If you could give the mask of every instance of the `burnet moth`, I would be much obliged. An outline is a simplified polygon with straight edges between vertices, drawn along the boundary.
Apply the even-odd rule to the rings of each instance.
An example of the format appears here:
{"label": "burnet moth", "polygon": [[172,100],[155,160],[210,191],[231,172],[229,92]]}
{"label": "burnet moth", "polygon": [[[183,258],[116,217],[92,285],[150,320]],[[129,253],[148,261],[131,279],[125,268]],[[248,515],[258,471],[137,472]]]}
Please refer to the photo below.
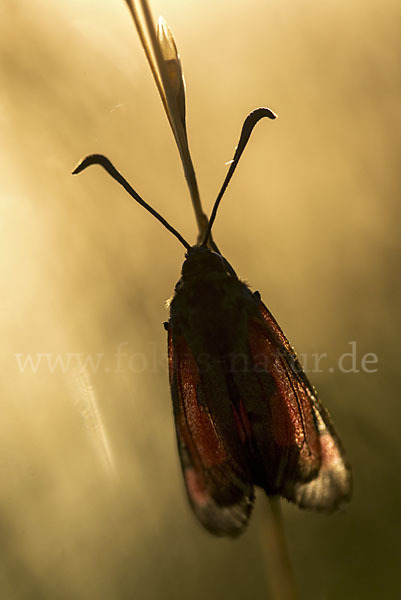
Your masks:
{"label": "burnet moth", "polygon": [[282,496],[300,507],[329,512],[343,508],[350,498],[352,485],[350,466],[327,411],[320,403],[290,344],[276,321],[262,301],[259,292],[252,292],[221,254],[210,234],[220,202],[256,123],[263,117],[274,119],[276,115],[268,108],[255,109],[245,120],[235,154],[208,221],[200,209],[200,200],[187,142],[185,122],[185,94],[179,58],[171,32],[163,21],[155,31],[146,2],[139,3],[145,14],[141,25],[137,10],[126,0],[141,34],[145,27],[149,40],[143,43],[177,142],[198,220],[200,234],[197,244],[192,246],[156,211],[142,199],[105,156],[98,154],[89,155],[73,170],[75,175],[94,163],[100,165],[140,204],[164,225],[187,249],[181,275],[169,304],[170,316],[167,323],[169,375],[179,453],[188,498],[195,514],[203,526],[214,535],[236,537],[247,526],[253,506],[255,485],[263,488],[268,495]]}

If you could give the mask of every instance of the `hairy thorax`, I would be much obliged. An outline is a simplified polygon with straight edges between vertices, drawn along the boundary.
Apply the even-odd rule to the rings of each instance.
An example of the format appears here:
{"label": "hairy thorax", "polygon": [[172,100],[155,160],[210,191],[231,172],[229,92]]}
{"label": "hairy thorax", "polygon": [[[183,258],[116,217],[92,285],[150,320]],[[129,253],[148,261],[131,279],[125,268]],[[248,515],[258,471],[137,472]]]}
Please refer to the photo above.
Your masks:
{"label": "hairy thorax", "polygon": [[181,279],[177,283],[174,295],[170,305],[173,330],[179,334],[183,334],[195,355],[206,352],[217,355],[223,355],[241,351],[241,345],[246,338],[247,319],[254,306],[254,298],[247,285],[240,281],[226,260],[219,255],[206,249],[195,249],[189,252],[183,266]]}

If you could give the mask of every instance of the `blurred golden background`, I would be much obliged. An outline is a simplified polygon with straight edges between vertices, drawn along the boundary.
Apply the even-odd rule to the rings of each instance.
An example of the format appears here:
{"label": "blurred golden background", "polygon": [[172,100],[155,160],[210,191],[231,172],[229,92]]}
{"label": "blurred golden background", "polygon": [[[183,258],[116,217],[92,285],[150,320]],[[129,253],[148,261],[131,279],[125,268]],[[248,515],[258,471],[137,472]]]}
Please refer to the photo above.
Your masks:
{"label": "blurred golden background", "polygon": [[[164,305],[179,275],[184,253],[178,242],[97,167],[75,178],[69,175],[79,159],[90,152],[104,152],[128,178],[137,191],[190,240],[196,240],[195,222],[173,138],[128,10],[122,0],[66,2],[3,0],[0,9],[1,328],[0,511],[0,597],[9,600],[32,599],[220,599],[266,598],[266,567],[260,549],[259,531],[264,502],[260,493],[249,530],[237,541],[214,539],[200,528],[186,502],[177,454],[166,363]],[[152,3],[153,14],[164,16],[174,32],[185,70],[190,144],[205,208],[209,211],[224,176],[246,114],[259,105],[271,107],[280,117],[257,127],[220,209],[214,232],[216,242],[238,273],[258,289],[299,353],[309,356],[328,353],[311,379],[332,415],[354,468],[354,498],[346,514],[324,517],[284,504],[287,537],[301,599],[396,598],[399,580],[400,504],[399,312],[400,306],[399,208],[401,125],[400,97],[401,5],[394,0],[320,2],[288,0],[221,2],[159,0]],[[337,359],[351,348],[356,341],[356,372],[341,372]],[[374,353],[379,361],[365,372],[360,364],[365,354]],[[94,362],[82,373],[81,366],[89,354]]]}

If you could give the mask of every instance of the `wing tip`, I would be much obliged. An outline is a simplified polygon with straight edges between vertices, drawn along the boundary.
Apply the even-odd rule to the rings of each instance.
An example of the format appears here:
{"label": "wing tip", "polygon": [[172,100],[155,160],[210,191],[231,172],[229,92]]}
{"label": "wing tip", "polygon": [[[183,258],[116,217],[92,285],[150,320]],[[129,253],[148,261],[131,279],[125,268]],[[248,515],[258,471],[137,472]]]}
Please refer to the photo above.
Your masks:
{"label": "wing tip", "polygon": [[220,506],[212,500],[203,507],[196,506],[191,502],[194,511],[201,525],[210,533],[218,537],[227,537],[236,538],[241,535],[248,525],[254,503],[254,496],[245,496],[240,503],[229,506]]}

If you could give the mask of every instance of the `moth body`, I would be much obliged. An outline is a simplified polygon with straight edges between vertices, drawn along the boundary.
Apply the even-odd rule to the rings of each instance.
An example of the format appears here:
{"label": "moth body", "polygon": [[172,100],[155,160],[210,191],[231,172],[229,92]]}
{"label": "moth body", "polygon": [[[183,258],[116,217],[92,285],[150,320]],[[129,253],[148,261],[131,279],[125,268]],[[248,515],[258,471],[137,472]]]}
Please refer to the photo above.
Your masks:
{"label": "moth body", "polygon": [[258,292],[253,293],[240,279],[224,257],[203,245],[189,248],[170,306],[170,318],[168,323],[169,369],[178,445],[188,497],[197,516],[207,529],[217,535],[238,535],[247,524],[252,507],[255,485],[262,487],[269,494],[279,494],[303,507],[330,512],[342,506],[349,497],[351,486],[350,471],[327,412],[319,403],[290,345],[276,322],[261,300]]}

